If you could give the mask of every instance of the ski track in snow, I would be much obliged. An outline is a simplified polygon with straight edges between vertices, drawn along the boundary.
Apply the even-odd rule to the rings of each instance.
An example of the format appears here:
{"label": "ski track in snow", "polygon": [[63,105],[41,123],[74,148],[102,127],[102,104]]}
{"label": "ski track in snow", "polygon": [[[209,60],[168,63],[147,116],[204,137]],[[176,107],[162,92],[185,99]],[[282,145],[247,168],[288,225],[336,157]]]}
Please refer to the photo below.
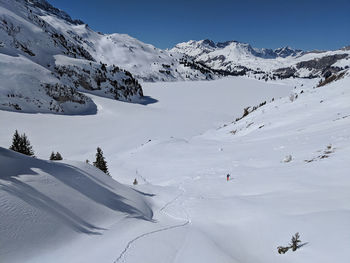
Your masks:
{"label": "ski track in snow", "polygon": [[122,262],[121,260],[126,263],[125,256],[127,252],[128,252],[131,247],[132,244],[141,239],[148,236],[161,232],[182,227],[184,227],[189,224],[191,223],[191,221],[188,214],[185,210],[183,210],[185,213],[187,218],[181,218],[173,216],[171,214],[164,212],[165,209],[176,202],[180,197],[184,195],[185,191],[183,187],[181,185],[179,188],[182,192],[173,199],[167,203],[161,208],[160,207],[159,212],[161,212],[167,215],[168,216],[173,218],[177,220],[187,220],[183,223],[163,228],[156,230],[151,231],[140,235],[129,241],[124,249],[120,254],[119,257],[112,263]]}

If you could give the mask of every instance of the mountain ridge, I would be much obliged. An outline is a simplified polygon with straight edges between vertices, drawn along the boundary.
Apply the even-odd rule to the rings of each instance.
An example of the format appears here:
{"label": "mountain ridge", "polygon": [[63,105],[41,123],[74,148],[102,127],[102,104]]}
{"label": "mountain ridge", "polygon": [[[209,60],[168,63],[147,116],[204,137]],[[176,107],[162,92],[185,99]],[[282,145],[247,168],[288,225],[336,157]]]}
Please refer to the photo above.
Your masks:
{"label": "mountain ridge", "polygon": [[[151,82],[160,81],[210,80],[229,75],[250,77],[267,80],[292,77],[303,78],[325,78],[349,66],[350,49],[345,48],[334,51],[310,52],[284,47],[275,49],[255,48],[249,44],[233,40],[217,43],[208,39],[180,43],[170,50],[163,50],[125,34],[104,34],[93,30],[80,20],[72,19],[66,12],[54,7],[47,0],[0,0],[0,53],[7,58],[2,61],[11,61],[13,57],[22,57],[12,61],[26,61],[27,66],[33,62],[37,72],[42,72],[41,67],[52,73],[49,83],[45,83],[29,69],[20,83],[16,82],[13,75],[13,82],[6,81],[7,85],[0,93],[0,109],[25,112],[24,107],[33,112],[64,114],[94,114],[97,110],[85,110],[97,107],[91,99],[77,100],[73,97],[81,92],[91,93],[96,95],[129,102],[141,102],[143,95],[142,85],[137,81]],[[25,83],[33,83],[24,90]],[[69,107],[63,106],[67,102],[73,104]],[[36,97],[30,95],[34,89]],[[92,104],[86,108],[86,103]],[[1,64],[5,68],[7,64]],[[35,78],[34,82],[29,80]],[[55,91],[50,91],[54,87]]]}

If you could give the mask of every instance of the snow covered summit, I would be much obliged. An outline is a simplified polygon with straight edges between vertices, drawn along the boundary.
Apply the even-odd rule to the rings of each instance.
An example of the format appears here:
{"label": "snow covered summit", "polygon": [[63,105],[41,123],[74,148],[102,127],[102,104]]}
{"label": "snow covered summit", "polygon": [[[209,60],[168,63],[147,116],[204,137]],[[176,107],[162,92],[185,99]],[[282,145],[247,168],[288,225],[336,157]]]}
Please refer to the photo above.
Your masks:
{"label": "snow covered summit", "polygon": [[[169,51],[176,53],[181,53],[191,58],[198,63],[204,64],[213,70],[216,70],[227,75],[245,75],[255,77],[264,78],[264,79],[297,77],[304,78],[315,78],[323,76],[325,72],[331,68],[333,72],[338,72],[342,69],[333,64],[338,63],[350,66],[350,63],[348,59],[350,54],[349,50],[341,49],[335,51],[313,52],[308,52],[287,47],[274,49],[258,48],[254,48],[249,44],[236,41],[229,41],[216,43],[208,39],[197,41],[193,40],[178,44]],[[321,59],[321,63],[316,62]]]}

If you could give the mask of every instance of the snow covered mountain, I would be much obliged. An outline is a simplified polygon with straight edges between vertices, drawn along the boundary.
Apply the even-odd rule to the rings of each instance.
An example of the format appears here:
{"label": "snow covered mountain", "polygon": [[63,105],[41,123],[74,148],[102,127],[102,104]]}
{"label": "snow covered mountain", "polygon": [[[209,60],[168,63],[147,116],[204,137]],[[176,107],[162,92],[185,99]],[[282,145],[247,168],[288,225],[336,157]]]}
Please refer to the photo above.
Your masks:
{"label": "snow covered mountain", "polygon": [[[39,87],[48,87],[46,80],[42,80],[29,69],[26,71],[22,66],[22,82],[7,80],[5,88],[0,91],[1,102],[0,109],[28,112],[49,112],[61,114],[89,114],[95,112],[93,102],[87,98],[78,102],[73,96],[67,95],[73,92],[82,96],[81,91],[125,101],[139,102],[143,95],[142,88],[136,79],[147,81],[166,81],[212,79],[216,78],[215,73],[205,66],[185,61],[182,54],[174,54],[167,51],[158,49],[129,36],[120,34],[103,34],[92,30],[80,20],[74,20],[66,13],[52,6],[45,0],[0,0],[0,53],[4,57],[3,62],[9,61],[18,55],[21,59],[14,59],[12,64],[23,60],[26,64],[35,63],[39,71],[45,69],[53,75],[50,79],[50,86],[54,85],[63,94],[52,96],[56,91],[49,92],[45,89]],[[35,89],[35,97],[27,95]],[[24,83],[32,83],[24,89]],[[57,98],[65,96],[64,101]],[[36,79],[33,83],[31,78]],[[69,101],[70,107],[66,106]]]}
{"label": "snow covered mountain", "polygon": [[[74,21],[65,13],[53,7],[44,0],[29,1],[25,0],[0,0],[0,34],[1,74],[2,87],[0,91],[0,109],[27,112],[35,112],[65,114],[95,114],[96,106],[91,99],[80,93],[81,91],[125,101],[138,101],[143,95],[142,88],[136,79],[128,72],[114,65],[107,65],[95,60],[82,44],[83,39],[68,28],[83,28],[87,27],[79,21]],[[45,16],[48,21],[51,16],[61,23],[53,26],[44,20]],[[9,78],[4,74],[9,74]]]}
{"label": "snow covered mountain", "polygon": [[350,66],[349,56],[350,52],[346,49],[342,49],[334,51],[314,52],[305,52],[301,50],[296,50],[289,47],[279,48],[274,50],[270,49],[260,49],[254,48],[249,44],[236,41],[231,41],[215,43],[209,39],[198,41],[191,41],[178,44],[169,51],[176,53],[181,53],[193,59],[197,62],[205,65],[214,70],[217,70],[228,75],[257,75],[262,74],[262,78],[270,78],[277,77],[281,78],[296,77],[304,77],[313,78],[325,76],[324,73],[329,69],[333,72],[338,72],[342,69],[335,65],[337,62],[345,66]]}
{"label": "snow covered mountain", "polygon": [[[80,20],[74,20],[66,13],[52,6],[45,0],[0,0],[0,31],[1,79],[3,83],[0,93],[0,109],[13,111],[64,114],[95,114],[98,108],[92,100],[81,92],[93,94],[119,100],[133,102],[142,102],[143,90],[138,80],[147,81],[210,80],[227,75],[244,75],[267,80],[268,79],[296,77],[311,78],[328,77],[349,66],[350,50],[345,48],[337,51],[317,52],[305,52],[287,47],[273,50],[252,48],[249,44],[232,41],[217,43],[209,40],[193,41],[178,44],[172,50],[162,50],[124,34],[103,34],[92,30]],[[10,77],[6,79],[5,72],[9,72]]]}
{"label": "snow covered mountain", "polygon": [[295,50],[289,47],[286,47],[273,50],[271,49],[259,49],[251,47],[249,44],[236,41],[232,41],[220,42],[216,43],[208,39],[204,39],[206,40],[196,41],[192,40],[187,42],[177,44],[171,51],[175,52],[184,53],[189,56],[194,57],[201,57],[201,55],[208,54],[214,52],[213,56],[216,54],[221,53],[221,55],[227,54],[231,54],[233,58],[235,55],[237,59],[246,56],[252,57],[271,58],[283,57],[294,56],[299,56],[305,53],[301,50]]}

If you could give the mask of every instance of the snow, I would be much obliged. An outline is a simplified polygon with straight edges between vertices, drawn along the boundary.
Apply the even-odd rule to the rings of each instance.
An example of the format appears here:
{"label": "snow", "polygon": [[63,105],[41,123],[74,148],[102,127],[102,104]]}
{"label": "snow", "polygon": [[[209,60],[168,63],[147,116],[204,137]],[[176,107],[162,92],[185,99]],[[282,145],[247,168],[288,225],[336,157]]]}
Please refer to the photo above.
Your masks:
{"label": "snow", "polygon": [[[4,88],[0,91],[1,109],[22,111],[28,113],[81,114],[96,114],[96,105],[81,94],[77,90],[88,91],[96,95],[118,99],[125,101],[138,102],[142,94],[142,88],[130,74],[119,68],[110,66],[104,71],[99,61],[95,62],[93,58],[83,46],[84,38],[72,30],[76,29],[98,35],[94,31],[81,24],[77,25],[64,13],[51,7],[46,1],[32,2],[23,0],[17,1],[0,0],[0,33],[1,43],[0,47],[1,65],[1,71],[0,80],[4,82]],[[69,72],[65,72],[55,64],[57,59],[60,65],[64,64]],[[36,4],[47,6],[45,10],[39,9]],[[49,93],[45,88],[47,84],[51,84]],[[16,98],[12,97],[10,91],[16,92]],[[9,71],[10,79],[5,78]],[[49,21],[45,22],[41,16]],[[53,13],[46,11],[50,9]]]}
{"label": "snow", "polygon": [[[192,40],[187,42],[177,44],[170,52],[186,54],[188,56],[195,58],[196,61],[201,61],[205,63],[209,66],[215,69],[231,70],[237,67],[241,66],[260,71],[269,72],[281,68],[293,66],[300,62],[337,54],[350,54],[350,52],[345,50],[341,50],[318,52],[303,52],[299,50],[294,50],[288,47],[274,50],[268,49],[259,49],[253,48],[248,44],[235,41],[230,41],[223,43],[212,43],[212,45],[207,45],[205,40],[197,41]],[[348,60],[344,59],[337,62],[342,64],[349,65]],[[308,76],[301,72],[300,77]],[[286,54],[291,54],[287,56]]]}
{"label": "snow", "polygon": [[340,60],[333,64],[334,67],[339,67],[343,68],[348,67],[349,69],[350,65],[350,61],[349,58],[345,58],[345,59]]}
{"label": "snow", "polygon": [[2,245],[0,251],[2,262],[23,262],[49,251],[54,250],[59,246],[65,246],[67,242],[75,241],[81,237],[100,236],[117,221],[127,217],[131,220],[143,220],[148,221],[152,220],[153,213],[145,196],[133,190],[118,183],[92,166],[77,162],[54,162],[35,159],[0,148],[0,164],[2,168],[0,179],[0,195],[1,217],[0,229]]}
{"label": "snow", "polygon": [[[0,119],[8,123],[0,132],[0,145],[7,147],[15,129],[26,132],[33,143],[38,157],[47,158],[52,150],[59,151],[67,158],[82,161],[93,158],[97,146],[101,146],[113,163],[113,155],[125,150],[134,148],[155,139],[166,139],[172,137],[188,138],[205,131],[210,128],[217,128],[224,122],[241,116],[245,107],[256,105],[263,101],[289,94],[293,84],[277,83],[273,84],[242,77],[243,78],[227,78],[215,81],[163,83],[144,83],[145,93],[150,96],[144,100],[146,105],[130,104],[90,95],[98,109],[97,115],[68,117],[44,115],[40,114],[22,116],[22,114],[0,111]],[[47,134],[55,134],[54,138],[50,136],[42,136],[44,126]]]}
{"label": "snow", "polygon": [[[81,37],[84,39],[80,43],[93,57],[97,62],[101,61],[109,65],[116,65],[131,72],[136,78],[146,81],[166,81],[189,80],[205,80],[208,76],[199,71],[184,67],[179,63],[179,59],[182,58],[182,54],[173,54],[166,50],[161,50],[149,44],[144,43],[126,34],[104,34],[92,31],[87,25],[73,25],[65,20],[51,15],[42,15],[41,18],[64,34]],[[163,73],[164,69],[170,71],[169,73]]]}
{"label": "snow", "polygon": [[[179,63],[183,52],[200,60],[208,60],[214,68],[242,66],[268,71],[328,55],[350,53],[345,50],[304,53],[287,48],[275,50],[277,57],[273,60],[271,50],[253,48],[248,44],[232,41],[216,44],[206,40],[178,44],[178,51],[161,50],[123,34],[100,35],[84,24],[74,22],[67,14],[48,5],[46,1],[0,0],[0,79],[2,84],[0,93],[0,260],[8,263],[109,262],[183,262],[307,263],[311,262],[328,263],[332,261],[347,263],[350,257],[348,246],[350,235],[350,185],[348,157],[350,153],[350,74],[345,69],[343,78],[316,89],[319,79],[290,79],[266,82],[246,77],[230,77],[212,81],[143,83],[145,97],[137,102],[134,94],[121,99],[127,101],[131,98],[138,104],[112,100],[107,86],[93,93],[80,87],[75,88],[90,94],[80,95],[87,102],[82,106],[71,102],[57,103],[45,92],[43,84],[70,85],[80,78],[72,72],[102,69],[100,62],[108,63],[106,73],[110,78],[113,64],[123,67],[145,81],[205,80],[209,76]],[[36,158],[28,157],[8,150],[15,129],[21,133],[25,132],[32,143]],[[93,161],[97,146],[102,147],[112,178],[84,161]],[[302,246],[295,252],[289,251],[283,255],[277,253],[277,246],[287,246],[295,232],[300,232]],[[57,162],[46,161],[52,151],[59,151],[65,160]],[[68,67],[73,78],[53,72],[55,66]],[[46,114],[52,112],[52,102],[70,116]],[[344,68],[350,65],[347,57],[331,65]],[[305,78],[312,72],[304,68],[298,71]],[[120,71],[114,79],[121,81],[126,74]],[[35,3],[44,4],[45,10],[38,9]],[[26,114],[14,112],[20,106]],[[217,58],[225,56],[224,65]],[[132,186],[135,177],[140,184]],[[242,117],[244,108],[250,113]],[[226,182],[226,174],[232,175]]]}
{"label": "snow", "polygon": [[[4,75],[0,76],[6,84],[5,91],[0,92],[1,109],[21,111],[29,113],[82,114],[95,114],[96,106],[85,98],[81,99],[80,91],[92,93],[99,96],[136,103],[142,102],[142,88],[126,70],[139,80],[148,82],[159,81],[207,80],[216,79],[222,77],[209,68],[230,71],[244,72],[245,67],[248,71],[247,76],[254,77],[263,77],[250,70],[262,71],[267,74],[276,69],[290,66],[294,67],[299,62],[336,54],[350,55],[350,50],[341,50],[322,52],[304,52],[287,47],[275,50],[253,48],[249,44],[232,41],[216,44],[209,40],[193,41],[179,44],[171,50],[161,50],[149,44],[144,43],[126,34],[104,34],[96,32],[80,21],[74,21],[65,13],[53,7],[45,1],[30,1],[20,0],[16,1],[0,0],[0,53],[3,59],[2,68],[14,66],[8,61],[19,61],[18,56],[28,65],[28,69],[21,66],[22,72],[26,77],[13,75],[12,82],[8,81]],[[52,101],[39,86],[47,84],[39,80],[41,71],[48,79],[52,72],[51,81],[64,90],[65,96],[52,96],[66,101],[68,90],[74,90],[76,95],[63,105],[58,101]],[[298,70],[296,76],[300,77],[321,76],[324,68],[315,70],[303,68]],[[10,98],[7,90],[14,85],[18,93],[26,99],[19,100]],[[349,60],[345,58],[335,64],[344,68],[349,65]],[[31,86],[26,89],[23,84],[31,75],[34,79]],[[104,63],[110,72],[105,72],[100,63]],[[29,65],[37,69],[34,73]],[[202,62],[211,68],[203,67]],[[199,63],[188,57],[194,57]],[[21,73],[13,69],[12,74],[16,72]]]}
{"label": "snow", "polygon": [[[0,109],[5,110],[14,111],[18,110],[22,112],[31,113],[47,113],[56,112],[73,115],[78,114],[96,114],[96,106],[91,99],[81,94],[81,96],[70,94],[70,100],[62,102],[59,102],[49,95],[45,88],[46,84],[54,85],[61,82],[53,76],[50,71],[22,56],[16,57],[0,54],[0,77],[2,84],[0,91]],[[67,88],[62,87],[63,90],[67,92]],[[81,100],[83,103],[76,102]]]}
{"label": "snow", "polygon": [[[328,262],[336,258],[338,262],[347,262],[350,255],[346,248],[349,235],[349,190],[350,184],[347,161],[350,149],[349,132],[350,113],[348,105],[350,94],[349,87],[350,79],[346,78],[325,87],[316,89],[309,87],[292,102],[287,97],[266,105],[236,123],[230,124],[218,130],[213,130],[189,140],[172,139],[157,142],[126,154],[120,158],[120,166],[132,171],[136,169],[148,182],[165,186],[177,185],[184,193],[173,206],[171,212],[185,211],[191,220],[190,227],[182,232],[182,240],[172,249],[178,252],[172,259],[176,262],[273,262]],[[281,245],[286,246],[296,232],[300,233],[304,246],[295,252],[279,255],[276,248]],[[146,255],[149,262],[161,262],[157,255],[150,255],[145,252],[147,239],[137,245],[127,262],[136,262]],[[286,155],[290,155],[294,158],[288,163],[282,162]],[[168,240],[170,233],[155,240]],[[231,173],[231,180],[226,182],[226,173]]]}
{"label": "snow", "polygon": [[[3,171],[1,175],[0,203],[6,219],[0,222],[1,242],[0,255],[8,262],[230,262],[328,262],[335,259],[345,263],[350,256],[346,246],[350,230],[348,159],[350,149],[349,136],[350,112],[348,107],[350,79],[348,75],[342,79],[320,88],[313,88],[317,81],[303,80],[266,83],[243,77],[228,78],[207,82],[151,83],[144,88],[156,102],[147,105],[129,104],[94,96],[90,96],[99,107],[98,115],[92,116],[30,115],[1,111],[0,145],[7,148],[14,128],[27,134],[38,157],[47,158],[52,150],[60,151],[66,161],[54,163],[21,156],[1,148],[0,161]],[[80,162],[93,156],[96,146],[102,146],[113,178],[130,186],[135,177],[140,184],[133,187],[137,192],[114,181],[91,166]],[[295,252],[290,251],[283,255],[277,254],[277,246],[286,246],[296,231],[300,233],[303,246]],[[132,215],[109,202],[111,193],[121,195],[124,201],[137,208],[138,215]],[[257,109],[241,120],[232,122],[243,113],[242,109],[248,105],[253,106],[272,97],[276,99]],[[73,220],[66,208],[84,221]],[[290,93],[299,95],[293,101],[288,97]],[[289,155],[293,156],[290,162],[282,161]],[[226,173],[231,173],[231,181],[226,181]],[[77,222],[82,231],[73,228]],[[100,234],[86,234],[86,230]]]}

